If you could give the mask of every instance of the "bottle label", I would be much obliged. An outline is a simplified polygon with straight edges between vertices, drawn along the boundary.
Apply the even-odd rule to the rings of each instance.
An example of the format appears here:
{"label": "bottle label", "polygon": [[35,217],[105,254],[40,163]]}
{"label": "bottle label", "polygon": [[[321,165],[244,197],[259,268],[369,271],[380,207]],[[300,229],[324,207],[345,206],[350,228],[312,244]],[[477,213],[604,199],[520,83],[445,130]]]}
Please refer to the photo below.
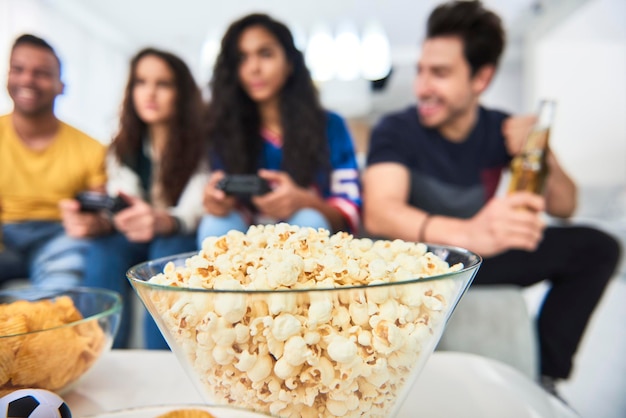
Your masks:
{"label": "bottle label", "polygon": [[549,128],[544,130],[532,132],[529,136],[522,152],[514,158],[511,164],[511,181],[509,187],[509,192],[520,191],[528,191],[540,195],[543,191],[547,174],[546,155],[546,151],[549,135]]}

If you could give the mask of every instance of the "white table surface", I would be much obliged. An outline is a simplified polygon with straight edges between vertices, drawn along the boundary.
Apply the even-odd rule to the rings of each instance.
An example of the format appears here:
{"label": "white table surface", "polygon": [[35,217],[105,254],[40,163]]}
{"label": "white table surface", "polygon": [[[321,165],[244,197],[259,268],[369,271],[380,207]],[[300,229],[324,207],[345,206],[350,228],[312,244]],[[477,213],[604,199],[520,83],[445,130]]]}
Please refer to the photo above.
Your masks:
{"label": "white table surface", "polygon": [[[497,418],[568,418],[577,416],[520,372],[504,364],[471,354],[448,352],[435,352],[429,360],[398,414],[397,418],[421,417],[436,418],[440,417]],[[152,405],[202,403],[202,399],[172,353],[167,351],[129,350],[114,350],[105,354],[74,388],[63,396],[75,417],[128,408]]]}

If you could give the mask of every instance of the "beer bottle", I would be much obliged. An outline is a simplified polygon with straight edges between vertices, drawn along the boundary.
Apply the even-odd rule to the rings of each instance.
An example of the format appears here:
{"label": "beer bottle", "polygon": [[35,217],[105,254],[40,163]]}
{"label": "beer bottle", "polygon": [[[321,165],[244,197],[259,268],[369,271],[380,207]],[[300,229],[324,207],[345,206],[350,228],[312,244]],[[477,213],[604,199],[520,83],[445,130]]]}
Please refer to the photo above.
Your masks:
{"label": "beer bottle", "polygon": [[542,194],[548,170],[546,162],[546,158],[550,131],[556,106],[556,102],[552,100],[541,100],[539,106],[537,120],[526,139],[525,143],[520,153],[514,157],[511,163],[511,180],[508,188],[509,193],[516,191],[529,191],[536,194]]}

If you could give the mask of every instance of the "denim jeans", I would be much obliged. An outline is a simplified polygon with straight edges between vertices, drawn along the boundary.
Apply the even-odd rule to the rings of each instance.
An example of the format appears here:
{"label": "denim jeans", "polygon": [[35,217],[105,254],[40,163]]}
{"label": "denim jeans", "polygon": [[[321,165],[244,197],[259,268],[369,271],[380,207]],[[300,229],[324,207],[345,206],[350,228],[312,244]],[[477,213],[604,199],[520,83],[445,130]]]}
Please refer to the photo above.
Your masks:
{"label": "denim jeans", "polygon": [[0,282],[11,279],[28,276],[33,286],[52,288],[66,288],[80,285],[84,276],[86,253],[91,241],[87,239],[78,239],[67,236],[61,223],[54,221],[29,221],[18,223],[8,223],[2,225],[4,244],[6,248],[0,255]]}
{"label": "denim jeans", "polygon": [[28,270],[27,266],[19,252],[13,250],[5,246],[4,250],[0,250],[0,285],[5,282],[12,279],[28,277]]}
{"label": "denim jeans", "polygon": [[[212,236],[220,236],[224,235],[231,230],[246,232],[249,226],[239,211],[231,211],[228,215],[221,217],[210,215],[204,215],[198,229],[198,248],[202,248],[202,241],[206,238]],[[296,225],[302,227],[311,227],[315,229],[322,228],[331,230],[330,225],[324,215],[312,208],[304,208],[293,214],[286,222],[292,225]]]}
{"label": "denim jeans", "polygon": [[[105,288],[116,291],[122,295],[124,306],[121,322],[114,343],[113,348],[128,348],[133,314],[132,305],[133,291],[125,274],[129,268],[144,261],[196,250],[195,243],[196,239],[195,235],[178,235],[158,237],[147,243],[129,242],[120,232],[103,237],[94,239],[87,255],[87,262],[88,268],[85,278],[85,286]],[[144,322],[143,327],[145,347],[151,349],[167,349],[168,346],[158,328],[148,312],[144,310]]]}

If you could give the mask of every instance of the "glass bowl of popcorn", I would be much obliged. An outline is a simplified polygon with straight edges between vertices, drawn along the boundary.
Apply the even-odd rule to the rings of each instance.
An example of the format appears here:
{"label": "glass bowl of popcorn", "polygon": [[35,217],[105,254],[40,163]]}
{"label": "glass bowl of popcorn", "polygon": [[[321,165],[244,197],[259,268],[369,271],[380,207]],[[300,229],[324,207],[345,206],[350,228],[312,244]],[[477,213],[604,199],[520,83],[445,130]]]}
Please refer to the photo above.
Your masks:
{"label": "glass bowl of popcorn", "polygon": [[118,327],[122,306],[120,295],[106,289],[88,288],[77,288],[57,290],[25,287],[0,291],[0,397],[19,389],[32,388],[49,390],[62,394],[71,389],[84,373],[92,367],[102,354],[109,350]]}
{"label": "glass bowl of popcorn", "polygon": [[206,238],[201,251],[147,262],[134,267],[127,273],[130,282],[158,325],[169,345],[208,403],[231,405],[279,417],[394,417],[440,338],[448,318],[473,279],[482,261],[479,256],[464,249],[398,241],[358,239],[346,233],[330,235],[328,231],[278,224],[252,227],[245,233],[230,231],[226,236]]}

